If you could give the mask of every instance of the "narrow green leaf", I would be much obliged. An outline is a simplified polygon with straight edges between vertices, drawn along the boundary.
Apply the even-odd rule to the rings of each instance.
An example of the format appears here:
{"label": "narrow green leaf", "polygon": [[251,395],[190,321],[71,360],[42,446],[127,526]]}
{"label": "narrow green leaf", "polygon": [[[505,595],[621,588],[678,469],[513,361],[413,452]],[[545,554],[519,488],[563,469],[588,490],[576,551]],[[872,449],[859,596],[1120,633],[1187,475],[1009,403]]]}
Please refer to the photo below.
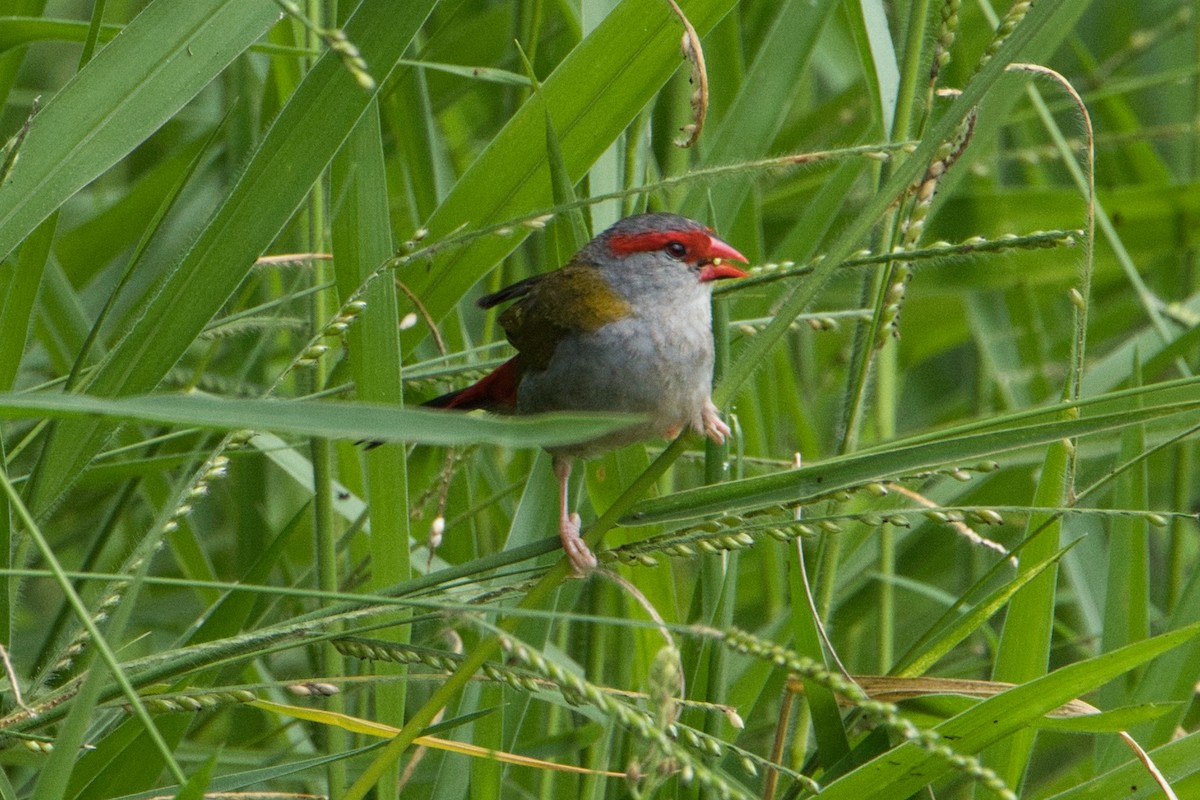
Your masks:
{"label": "narrow green leaf", "polygon": [[[622,520],[622,524],[644,524],[648,522],[693,519],[709,514],[804,501],[875,480],[888,479],[950,464],[961,465],[1021,448],[1048,444],[1061,439],[1110,431],[1159,419],[1190,427],[1200,400],[1183,400],[1173,394],[1179,386],[1197,384],[1197,379],[1185,379],[1168,389],[1165,383],[1147,393],[1164,392],[1160,406],[1148,398],[1144,408],[1108,413],[1090,413],[1080,418],[1046,422],[1061,412],[1052,407],[1046,411],[1020,412],[939,432],[934,436],[919,436],[783,472],[679,492],[660,499],[641,501]],[[1128,397],[1123,392],[1100,398],[1106,400]],[[985,433],[976,432],[983,428],[991,429]]]}
{"label": "narrow green leaf", "polygon": [[1018,591],[1046,569],[1056,565],[1070,548],[1069,546],[1060,550],[1038,564],[1032,564],[1014,578],[998,588],[989,596],[975,605],[957,619],[944,627],[936,626],[931,631],[934,637],[927,635],[917,640],[906,654],[898,661],[892,674],[912,677],[924,675],[953,648],[979,629]]}
{"label": "narrow green leaf", "polygon": [[509,418],[360,403],[231,399],[200,395],[152,395],[107,399],[88,395],[24,394],[0,394],[0,418],[58,417],[72,419],[100,417],[111,420],[137,420],[177,426],[231,430],[254,429],[334,439],[403,441],[426,444],[458,444],[487,443],[518,447],[544,447],[587,440],[630,423],[629,415],[555,414]]}
{"label": "narrow green leaf", "polygon": [[[7,16],[0,18],[0,52],[40,41],[63,41],[82,42],[87,34],[89,26],[86,22],[62,19],[47,19],[32,17]],[[101,27],[100,42],[110,42],[121,30],[121,26],[108,24]]]}
{"label": "narrow green leaf", "polygon": [[0,390],[6,391],[12,388],[25,351],[27,336],[31,327],[31,315],[57,227],[57,216],[53,215],[43,222],[26,241],[15,264],[10,268],[0,262],[0,342],[5,343],[0,349]]}
{"label": "narrow green leaf", "polygon": [[0,771],[0,799],[5,800],[17,800],[18,795],[5,772]]}
{"label": "narrow green leaf", "polygon": [[[112,351],[93,377],[87,391],[105,396],[143,393],[155,387],[242,280],[253,261],[262,254],[299,205],[374,96],[359,85],[335,53],[326,53],[308,74],[275,121],[237,183],[181,263],[145,301],[145,311]],[[385,0],[366,0],[346,24],[346,33],[375,72],[376,84],[383,83],[435,1],[417,0],[398,8]],[[80,419],[58,427],[47,445],[34,483],[31,505],[38,513],[53,505],[103,443],[111,429],[106,425]]]}
{"label": "narrow green leaf", "polygon": [[188,781],[175,796],[175,800],[204,800],[209,785],[211,781],[214,770],[220,759],[221,752],[218,747],[200,766],[197,770],[190,775]]}
{"label": "narrow green leaf", "polygon": [[169,119],[266,30],[278,17],[278,8],[268,0],[197,0],[183,4],[158,0],[147,7],[36,115],[8,181],[0,186],[0,258],[7,254],[69,197],[112,166]]}
{"label": "narrow green leaf", "polygon": [[[718,130],[705,134],[704,163],[710,166],[767,156],[790,108],[788,103],[763,102],[763,97],[789,97],[802,79],[804,69],[811,57],[821,31],[838,3],[834,0],[790,0],[781,3],[767,33],[759,44],[756,55],[730,108]],[[750,180],[729,181],[711,194],[714,213],[713,223],[723,227],[732,221],[750,191]],[[710,194],[705,186],[691,191],[680,206],[680,213],[696,218],[703,218],[703,210]]]}
{"label": "narrow green leaf", "polygon": [[[547,157],[553,189],[553,198],[555,205],[564,205],[573,204],[577,199],[554,125],[548,110],[545,119],[545,135],[547,147]],[[571,208],[566,214],[567,220],[556,220],[552,222],[556,240],[560,245],[554,263],[565,263],[566,259],[579,250],[591,237],[582,208]]]}
{"label": "narrow green leaf", "polygon": [[550,264],[563,264],[592,238],[583,208],[573,206],[577,199],[574,184],[563,155],[561,144],[542,90],[541,84],[537,81],[533,66],[522,51],[521,55],[534,90],[534,95],[545,107],[545,129],[546,155],[551,181],[553,202],[557,206],[571,206],[564,217],[560,215],[548,223],[546,245]]}
{"label": "narrow green leaf", "polygon": [[[1195,638],[1200,632],[1200,622],[1060,669],[982,702],[938,726],[935,730],[957,753],[974,755],[986,747],[1026,728],[1031,721],[1092,690],[1123,673]],[[869,800],[907,796],[954,769],[945,759],[913,743],[904,743],[824,787],[822,793],[823,800]]]}
{"label": "narrow green leaf", "polygon": [[[804,603],[802,607],[794,609],[790,626],[797,651],[823,664],[827,664],[828,659],[820,628],[824,624],[818,617],[817,599],[805,584],[806,578],[802,569],[816,575],[819,570],[808,568],[802,551],[793,564],[790,560],[788,574],[790,595],[797,604]],[[849,740],[844,719],[835,694],[829,688],[806,681],[806,697],[813,719],[814,737],[823,762],[839,766],[850,752]],[[838,546],[827,541],[826,546]]]}
{"label": "narrow green leaf", "polygon": [[[333,196],[340,199],[334,220],[332,237],[339,294],[346,299],[393,253],[384,152],[378,105],[370,105],[333,163],[332,178]],[[378,590],[408,580],[412,575],[407,460],[403,446],[382,446],[365,454],[366,488],[369,498],[371,570],[368,586]],[[367,305],[347,334],[350,364],[359,400],[403,406],[397,289],[392,279],[375,280],[361,297]],[[402,679],[380,684],[375,690],[375,721],[399,727],[404,722],[408,683]],[[408,643],[412,628],[401,617],[379,635],[391,642]],[[376,790],[380,797],[400,794],[398,771],[382,777]],[[382,662],[374,670],[378,675],[405,676],[407,665]]]}
{"label": "narrow green leaf", "polygon": [[851,29],[858,46],[864,70],[874,103],[878,106],[878,116],[884,135],[893,130],[900,75],[895,50],[890,33],[888,15],[881,0],[857,0],[846,5],[852,22]]}
{"label": "narrow green leaf", "polygon": [[[258,784],[270,785],[274,781],[279,781],[301,775],[328,765],[332,761],[351,759],[379,748],[384,743],[374,742],[369,745],[344,752],[322,755],[297,761],[290,761],[265,767],[240,771],[214,777],[209,784],[208,789],[210,793],[231,792]],[[137,793],[112,796],[118,800],[152,800],[168,792],[176,791],[180,788],[177,784]]]}
{"label": "narrow green leaf", "polygon": [[550,457],[547,453],[538,452],[529,471],[529,477],[515,510],[505,543],[505,549],[521,546],[557,533],[558,506],[559,500]]}
{"label": "narrow green leaf", "polygon": [[[136,719],[125,719],[108,733],[101,741],[92,743],[95,748],[78,758],[71,775],[71,781],[63,797],[75,800],[105,800],[121,792],[135,792],[154,786],[162,774],[163,761],[153,749],[144,729]],[[159,720],[159,733],[174,746],[182,739],[188,728],[187,719],[164,717]]]}
{"label": "narrow green leaf", "polygon": [[[1010,602],[992,670],[993,680],[1020,684],[1045,674],[1048,668],[1056,599],[1057,573],[1056,565],[1043,570],[1043,563],[1058,551],[1062,534],[1062,515],[1037,513],[1030,515],[1018,566],[1019,572],[1038,571],[1038,575],[1019,590]],[[1075,444],[1057,440],[1048,447],[1032,502],[1035,507],[1051,508],[1064,506],[1069,502],[1071,449]],[[1036,734],[1036,730],[1025,728],[1014,732],[1012,737],[999,744],[986,761],[1009,786],[1019,786],[1026,770]]]}
{"label": "narrow green leaf", "polygon": [[[1148,773],[1145,764],[1131,756],[1125,764],[1068,790],[1053,795],[1047,800],[1112,800],[1117,797],[1126,800],[1149,800],[1162,797],[1162,791]],[[1151,751],[1149,755],[1181,799],[1195,797],[1200,790],[1200,733],[1194,732]]]}
{"label": "narrow green leaf", "polygon": [[[573,48],[542,85],[542,95],[556,129],[569,177],[577,181],[680,66],[679,41],[682,28],[668,7],[657,0],[623,0],[583,42]],[[541,102],[531,101],[523,105],[464,174],[427,223],[431,242],[447,236],[465,224],[477,228],[524,216],[552,206],[553,194],[544,142],[545,111]],[[529,230],[517,229],[510,237],[489,236],[437,253],[431,265],[416,263],[400,269],[399,275],[423,301],[434,319],[442,319],[467,290],[522,240]],[[733,0],[695,0],[687,6],[688,17],[702,36],[734,5]]]}
{"label": "narrow green leaf", "polygon": [[[1146,519],[1130,515],[1114,519],[1110,526],[1108,541],[1108,572],[1105,584],[1105,612],[1101,648],[1106,651],[1150,636],[1151,580],[1149,524]],[[1133,510],[1149,510],[1148,466],[1144,460],[1118,476],[1114,500],[1116,507]],[[1115,682],[1101,690],[1095,703],[1107,709],[1131,702],[1139,675],[1130,675],[1122,682]],[[1132,463],[1146,452],[1145,430],[1140,426],[1131,426],[1123,431],[1118,463]],[[1122,755],[1119,742],[1109,741],[1098,746],[1098,764],[1105,769],[1117,766]],[[1132,369],[1135,385],[1143,385],[1140,360],[1136,359]]]}

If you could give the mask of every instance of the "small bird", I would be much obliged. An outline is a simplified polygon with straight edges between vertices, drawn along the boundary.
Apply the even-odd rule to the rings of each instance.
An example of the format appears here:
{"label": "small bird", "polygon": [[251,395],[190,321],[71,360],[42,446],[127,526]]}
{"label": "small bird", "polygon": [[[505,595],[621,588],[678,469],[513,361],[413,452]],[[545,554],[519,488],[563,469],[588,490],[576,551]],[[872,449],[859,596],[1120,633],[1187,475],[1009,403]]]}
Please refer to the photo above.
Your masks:
{"label": "small bird", "polygon": [[573,457],[587,457],[637,441],[660,436],[675,437],[686,424],[720,444],[730,432],[711,399],[714,347],[711,326],[711,281],[748,275],[725,260],[746,262],[746,258],[699,222],[670,213],[648,213],[623,218],[586,244],[564,267],[520,281],[477,300],[483,309],[516,300],[498,319],[517,354],[473,385],[433,399],[424,405],[441,408],[523,414],[557,411],[627,412],[647,419],[583,443],[549,448],[560,491],[559,530],[563,548],[578,576],[596,567],[596,559],[580,536],[580,516],[570,511],[568,487]]}

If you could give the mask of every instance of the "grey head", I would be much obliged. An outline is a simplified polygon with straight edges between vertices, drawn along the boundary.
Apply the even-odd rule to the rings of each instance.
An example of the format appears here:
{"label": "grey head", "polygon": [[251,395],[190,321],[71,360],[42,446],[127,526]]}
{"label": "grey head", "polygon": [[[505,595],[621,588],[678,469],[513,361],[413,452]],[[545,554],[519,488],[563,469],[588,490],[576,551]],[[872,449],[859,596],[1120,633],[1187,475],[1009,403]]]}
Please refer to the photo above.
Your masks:
{"label": "grey head", "polygon": [[659,212],[634,215],[618,221],[589,242],[578,254],[576,261],[596,266],[608,276],[612,287],[629,301],[676,302],[691,297],[708,296],[710,289],[706,282],[712,279],[703,269],[717,258],[744,260],[738,253],[722,241],[706,226],[694,220],[672,213]]}

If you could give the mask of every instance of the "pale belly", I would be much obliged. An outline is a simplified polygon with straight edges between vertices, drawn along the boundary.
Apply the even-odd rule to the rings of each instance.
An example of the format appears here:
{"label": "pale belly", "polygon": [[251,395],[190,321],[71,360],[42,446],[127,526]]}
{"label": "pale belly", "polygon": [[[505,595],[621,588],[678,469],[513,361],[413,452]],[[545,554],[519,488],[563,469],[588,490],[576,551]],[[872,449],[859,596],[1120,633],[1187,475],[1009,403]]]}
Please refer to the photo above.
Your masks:
{"label": "pale belly", "polygon": [[700,426],[702,408],[711,390],[713,357],[709,306],[706,302],[702,309],[687,315],[686,321],[665,330],[636,317],[613,323],[596,332],[569,336],[560,343],[545,371],[525,373],[518,391],[518,413],[558,411],[625,412],[647,416],[647,421],[582,444],[553,449],[555,454],[588,456],[640,440],[664,436],[687,425]]}

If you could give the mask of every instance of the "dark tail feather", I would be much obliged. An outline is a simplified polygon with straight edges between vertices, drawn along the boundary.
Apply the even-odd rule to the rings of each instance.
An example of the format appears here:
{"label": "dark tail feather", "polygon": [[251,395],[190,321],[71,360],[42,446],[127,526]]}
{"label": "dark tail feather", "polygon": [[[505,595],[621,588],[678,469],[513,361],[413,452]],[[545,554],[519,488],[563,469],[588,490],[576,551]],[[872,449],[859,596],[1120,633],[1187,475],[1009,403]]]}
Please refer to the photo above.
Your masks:
{"label": "dark tail feather", "polygon": [[422,407],[443,409],[458,408],[462,407],[455,401],[472,387],[465,387],[465,388],[452,391],[444,394],[422,403]]}
{"label": "dark tail feather", "polygon": [[517,388],[519,381],[518,357],[515,356],[475,383],[462,389],[445,394],[426,402],[424,407],[465,410],[482,409],[504,413],[515,410],[517,402]]}
{"label": "dark tail feather", "polygon": [[[460,407],[454,402],[457,397],[473,387],[466,387],[466,388],[453,391],[434,398],[421,404],[422,407],[437,408],[453,408]],[[364,450],[371,450],[386,443],[381,440],[360,440],[355,443],[362,446]]]}
{"label": "dark tail feather", "polygon": [[[464,388],[441,395],[423,403],[423,407],[466,411],[480,409],[503,413],[515,410],[517,398],[517,387],[519,380],[517,357],[513,357],[477,382]],[[379,440],[362,440],[355,442],[368,451],[385,443]]]}

